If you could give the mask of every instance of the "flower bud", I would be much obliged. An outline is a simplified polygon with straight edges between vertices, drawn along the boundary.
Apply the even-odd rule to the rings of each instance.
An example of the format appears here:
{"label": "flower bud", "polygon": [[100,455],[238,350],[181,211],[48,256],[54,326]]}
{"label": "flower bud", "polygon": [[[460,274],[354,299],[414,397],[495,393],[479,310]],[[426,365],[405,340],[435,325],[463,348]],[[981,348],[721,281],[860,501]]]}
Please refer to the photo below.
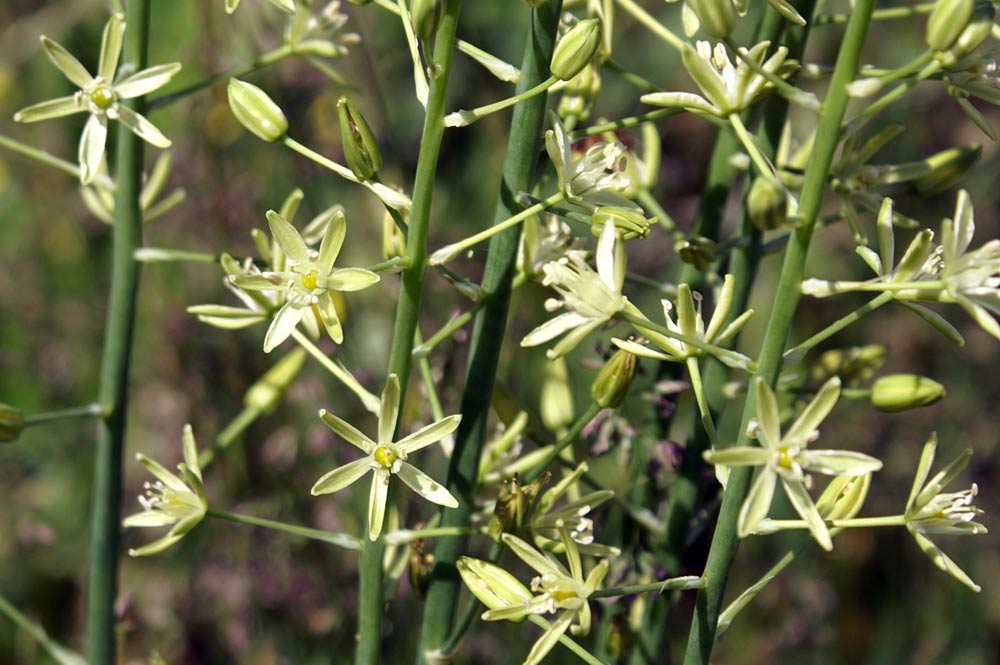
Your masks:
{"label": "flower bud", "polygon": [[337,103],[337,107],[344,153],[348,165],[356,177],[363,181],[370,180],[382,167],[383,159],[376,139],[364,117],[360,114],[347,97],[341,97]]}
{"label": "flower bud", "polygon": [[924,160],[930,167],[930,172],[913,181],[914,186],[921,195],[930,195],[942,192],[949,189],[966,175],[980,158],[982,151],[982,147],[976,143],[966,146],[947,149],[930,156]]}
{"label": "flower bud", "polygon": [[839,376],[844,386],[852,387],[868,382],[874,374],[883,364],[887,350],[885,346],[874,344],[858,347],[852,347],[844,349],[833,349],[826,351],[819,356],[810,369],[810,383],[820,385],[834,376]]}
{"label": "flower bud", "polygon": [[573,117],[580,121],[584,121],[588,119],[601,85],[601,79],[598,67],[591,61],[572,78],[568,82],[562,93],[557,110],[559,117],[565,119]]}
{"label": "flower bud", "polygon": [[816,503],[817,509],[822,517],[827,520],[836,520],[851,519],[859,513],[865,501],[871,482],[872,473],[867,473],[860,476],[835,476],[824,491]]}
{"label": "flower bud", "polygon": [[0,442],[13,442],[19,437],[24,428],[24,414],[21,409],[5,403],[0,403]]}
{"label": "flower bud", "polygon": [[413,0],[410,11],[412,24],[417,37],[424,40],[432,38],[438,29],[444,14],[444,6],[441,0]]}
{"label": "flower bud", "polygon": [[519,534],[528,525],[536,504],[536,498],[542,486],[549,481],[550,474],[546,473],[538,479],[523,487],[516,476],[504,481],[499,491],[494,511],[488,527],[488,535],[499,543],[503,533]]}
{"label": "flower bud", "polygon": [[939,55],[940,62],[946,67],[952,67],[959,61],[972,53],[990,34],[994,26],[995,10],[993,4],[988,1],[980,0],[976,4],[971,17],[964,28],[945,53]]}
{"label": "flower bud", "polygon": [[937,0],[928,19],[926,30],[925,41],[931,49],[941,51],[949,49],[968,24],[972,15],[977,0]]}
{"label": "flower bud", "polygon": [[627,351],[619,349],[611,357],[601,369],[592,386],[591,394],[595,402],[603,408],[617,408],[624,400],[639,367],[638,357]]}
{"label": "flower bud", "polygon": [[288,128],[288,122],[282,111],[265,92],[254,85],[234,79],[230,79],[228,90],[228,97],[231,110],[242,125],[263,140],[269,142],[274,143],[284,136]]}
{"label": "flower bud", "polygon": [[898,412],[929,405],[937,402],[946,396],[946,390],[941,384],[922,376],[906,374],[897,374],[882,376],[873,384],[871,395],[871,403],[879,410],[885,412]]}
{"label": "flower bud", "polygon": [[746,199],[747,211],[751,221],[760,231],[768,231],[777,229],[785,225],[788,215],[788,209],[787,192],[781,184],[767,176],[759,176],[753,180]]}
{"label": "flower bud", "polygon": [[697,17],[702,27],[707,34],[717,39],[724,39],[729,36],[735,26],[736,14],[731,0],[687,0],[687,5]]}
{"label": "flower bud", "polygon": [[544,376],[540,394],[540,415],[543,425],[551,432],[561,433],[575,421],[575,413],[572,386],[569,378],[567,365],[565,359],[561,357],[547,362],[544,369]]}
{"label": "flower bud", "polygon": [[425,542],[422,538],[410,543],[409,564],[409,572],[410,582],[420,598],[424,599],[431,580],[431,574],[435,560],[434,554],[425,552]]}
{"label": "flower bud", "polygon": [[601,20],[596,18],[581,20],[561,39],[555,47],[550,67],[552,75],[563,81],[569,81],[590,63],[601,41]]}
{"label": "flower bud", "polygon": [[[469,557],[463,556],[458,559],[456,565],[463,581],[475,597],[489,609],[493,610],[526,604],[533,597],[530,591],[516,578],[498,565]],[[523,622],[527,614],[509,619],[513,623]]]}
{"label": "flower bud", "polygon": [[602,206],[591,216],[591,231],[596,236],[600,236],[606,223],[610,221],[625,240],[637,238],[644,238],[648,236],[650,227],[655,218],[651,220],[646,218],[641,212],[618,206]]}
{"label": "flower bud", "polygon": [[402,232],[391,215],[386,211],[383,216],[382,258],[387,261],[398,257],[402,257],[406,256],[406,239]]}
{"label": "flower bud", "polygon": [[251,408],[263,413],[271,413],[276,409],[285,392],[297,375],[304,363],[306,352],[301,348],[297,348],[285,356],[248,389],[244,396],[244,403],[247,408]]}
{"label": "flower bud", "polygon": [[693,266],[699,271],[703,270],[711,263],[715,260],[717,252],[717,246],[715,242],[702,236],[693,236],[685,240],[679,241],[675,244],[675,250],[679,255],[682,261]]}

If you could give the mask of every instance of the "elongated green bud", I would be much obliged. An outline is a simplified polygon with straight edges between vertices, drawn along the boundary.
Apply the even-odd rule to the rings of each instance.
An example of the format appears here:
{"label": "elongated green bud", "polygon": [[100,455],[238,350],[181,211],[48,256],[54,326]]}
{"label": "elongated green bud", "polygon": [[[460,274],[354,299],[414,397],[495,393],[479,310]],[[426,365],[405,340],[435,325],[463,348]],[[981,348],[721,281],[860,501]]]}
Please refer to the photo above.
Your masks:
{"label": "elongated green bud", "polygon": [[295,378],[303,365],[306,354],[305,349],[297,348],[284,357],[247,390],[244,397],[244,404],[249,408],[253,408],[262,413],[271,413],[276,409],[287,389]]}
{"label": "elongated green bud", "polygon": [[931,49],[942,51],[949,49],[968,24],[977,0],[938,0],[935,5],[928,19],[925,38],[926,42]]}
{"label": "elongated green bud", "polygon": [[376,139],[368,124],[349,99],[341,96],[337,104],[338,115],[342,138],[343,148],[347,163],[356,177],[363,181],[370,180],[382,167],[383,159]]}
{"label": "elongated green bud", "polygon": [[578,74],[581,70],[589,64],[601,42],[601,32],[602,28],[600,19],[593,18],[579,21],[558,43],[555,47],[550,67],[552,75],[563,81],[568,81]]}
{"label": "elongated green bud", "polygon": [[228,90],[229,105],[235,116],[244,127],[263,140],[269,142],[274,143],[284,136],[288,128],[288,122],[282,111],[264,91],[257,86],[235,79],[230,79]]}
{"label": "elongated green bud", "polygon": [[432,38],[440,25],[444,12],[444,6],[441,0],[413,0],[410,11],[413,28],[418,38],[425,40]]}
{"label": "elongated green bud", "polygon": [[916,375],[906,374],[896,374],[881,377],[873,384],[871,396],[871,402],[878,410],[886,412],[898,412],[929,405],[937,402],[946,396],[946,390],[942,385],[928,378]]}
{"label": "elongated green bud", "polygon": [[500,542],[503,533],[520,534],[529,524],[537,502],[537,498],[542,487],[549,481],[551,474],[547,472],[533,482],[527,485],[522,485],[517,477],[504,481],[499,491],[494,511],[488,527],[488,533],[495,541]]}
{"label": "elongated green bud", "polygon": [[786,189],[772,178],[765,176],[760,176],[754,179],[747,196],[746,202],[748,215],[755,226],[762,231],[775,230],[785,225],[788,215],[788,203]]}
{"label": "elongated green bud", "polygon": [[698,18],[702,28],[707,34],[718,39],[724,39],[729,36],[735,26],[736,20],[736,13],[731,0],[687,0],[687,5]]}
{"label": "elongated green bud", "polygon": [[976,143],[966,146],[947,149],[930,156],[923,161],[930,166],[930,172],[914,180],[913,185],[920,194],[931,195],[948,190],[964,177],[978,161],[982,152],[982,147]]}
{"label": "elongated green bud", "polygon": [[11,442],[17,440],[24,428],[24,414],[21,409],[5,403],[0,403],[0,442]]}
{"label": "elongated green bud", "polygon": [[[463,581],[475,597],[489,609],[494,610],[524,604],[531,600],[533,594],[514,576],[495,564],[464,556],[458,559],[456,565]],[[523,615],[509,620],[514,623],[521,623],[527,616]]]}
{"label": "elongated green bud", "polygon": [[591,231],[596,236],[600,236],[607,222],[610,220],[625,240],[636,238],[644,238],[648,236],[651,225],[656,219],[649,220],[640,212],[617,206],[602,206],[591,216]]}
{"label": "elongated green bud", "polygon": [[871,472],[860,476],[835,476],[820,497],[816,504],[817,509],[822,517],[827,520],[836,520],[851,519],[859,513],[867,496],[871,481]]}
{"label": "elongated green bud", "polygon": [[603,408],[617,408],[624,400],[639,367],[638,357],[627,351],[620,349],[614,353],[601,370],[592,385],[591,393],[595,402]]}
{"label": "elongated green bud", "polygon": [[976,4],[973,12],[965,27],[950,46],[946,52],[939,54],[939,59],[945,67],[951,67],[970,54],[989,36],[994,26],[995,10],[993,4],[986,0],[980,0]]}

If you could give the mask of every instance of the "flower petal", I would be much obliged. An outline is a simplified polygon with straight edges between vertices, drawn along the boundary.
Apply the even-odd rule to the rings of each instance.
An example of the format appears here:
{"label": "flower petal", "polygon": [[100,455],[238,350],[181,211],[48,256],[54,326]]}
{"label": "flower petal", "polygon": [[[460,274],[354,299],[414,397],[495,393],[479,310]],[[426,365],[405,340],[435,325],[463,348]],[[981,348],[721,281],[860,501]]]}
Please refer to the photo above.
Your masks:
{"label": "flower petal", "polygon": [[735,446],[727,448],[705,451],[704,456],[706,461],[712,464],[728,466],[759,466],[767,464],[773,453],[768,449],[752,446]]}
{"label": "flower petal", "polygon": [[129,549],[128,554],[133,557],[140,557],[154,555],[162,552],[180,541],[183,535],[169,535],[157,540],[142,547],[133,549]]}
{"label": "flower petal", "polygon": [[41,41],[46,54],[53,63],[69,80],[82,89],[89,87],[95,80],[82,64],[62,46],[54,41],[42,36]]}
{"label": "flower petal", "polygon": [[787,495],[793,507],[807,524],[814,538],[825,551],[832,551],[832,541],[827,527],[802,482],[794,480],[790,480],[783,477],[782,482]]}
{"label": "flower petal", "polygon": [[123,16],[114,13],[109,19],[105,26],[102,37],[102,42],[99,59],[98,74],[108,84],[112,83],[121,54],[126,23]]}
{"label": "flower petal", "polygon": [[266,216],[272,235],[284,253],[294,261],[299,262],[307,261],[307,248],[301,236],[295,228],[278,213],[273,210],[268,210]]}
{"label": "flower petal", "polygon": [[943,571],[951,575],[956,579],[974,591],[981,592],[981,587],[977,584],[934,543],[929,539],[921,534],[909,525],[906,526],[925,555],[929,557],[936,566]]}
{"label": "flower petal", "polygon": [[526,335],[521,342],[521,347],[528,347],[543,344],[568,331],[576,328],[588,322],[588,318],[576,312],[565,312],[540,325]]}
{"label": "flower petal", "polygon": [[84,107],[77,104],[74,96],[66,96],[38,103],[24,108],[15,113],[14,120],[18,122],[33,122],[65,116],[86,111]]}
{"label": "flower petal", "polygon": [[159,463],[152,459],[140,453],[136,453],[136,458],[143,466],[159,480],[172,489],[179,492],[187,492],[191,491],[187,487],[176,475],[169,471]]}
{"label": "flower petal", "polygon": [[384,470],[375,470],[372,476],[372,481],[370,495],[368,520],[369,526],[369,539],[373,541],[377,540],[381,532],[384,520],[387,500],[389,473]]}
{"label": "flower petal", "polygon": [[536,665],[542,661],[564,634],[569,627],[577,613],[567,610],[560,615],[543,634],[533,646],[525,660],[523,665]]}
{"label": "flower petal", "polygon": [[151,528],[160,527],[172,524],[176,521],[176,518],[162,511],[154,510],[148,510],[128,516],[122,521],[122,526],[126,528]]}
{"label": "flower petal", "polygon": [[319,416],[328,427],[335,433],[342,438],[367,454],[371,453],[377,445],[353,426],[337,416],[322,409],[319,412]]}
{"label": "flower petal", "polygon": [[378,274],[368,270],[359,268],[347,268],[334,270],[326,279],[326,288],[334,290],[348,292],[362,290],[371,286],[379,282],[381,277]]}
{"label": "flower petal", "polygon": [[328,224],[320,246],[318,263],[322,274],[327,275],[333,270],[333,266],[340,251],[346,234],[346,219],[342,208],[336,208]]}
{"label": "flower petal", "polygon": [[426,474],[407,462],[402,462],[399,470],[396,475],[416,493],[435,504],[451,508],[457,508],[459,504],[456,498],[442,485],[431,478]]}
{"label": "flower petal", "polygon": [[343,328],[337,311],[335,302],[331,296],[330,292],[325,292],[318,297],[317,307],[324,325],[331,339],[338,344],[343,343]]}
{"label": "flower petal", "polygon": [[757,400],[756,409],[757,421],[759,425],[759,435],[765,447],[775,450],[781,445],[780,426],[780,420],[777,402],[773,392],[767,382],[758,376],[754,382]]}
{"label": "flower petal", "polygon": [[452,415],[428,425],[400,440],[395,444],[398,448],[407,454],[421,449],[439,441],[456,429],[461,421],[461,415]]}
{"label": "flower petal", "polygon": [[742,538],[752,533],[758,524],[766,517],[770,510],[776,483],[777,475],[771,467],[763,467],[758,474],[739,512],[737,524],[737,535]]}
{"label": "flower petal", "polygon": [[841,383],[839,376],[834,376],[821,387],[813,399],[798,417],[785,434],[783,442],[805,445],[809,440],[811,435],[828,415],[839,399]]}
{"label": "flower petal", "polygon": [[883,462],[875,458],[860,452],[835,450],[806,450],[799,454],[798,459],[803,468],[807,470],[828,475],[843,476],[858,476],[880,470]]}
{"label": "flower petal", "polygon": [[716,116],[721,116],[722,112],[700,95],[684,92],[662,92],[642,95],[640,101],[646,104],[663,107],[674,108],[680,108]]}
{"label": "flower petal", "polygon": [[505,532],[501,537],[504,544],[508,546],[516,556],[530,566],[537,572],[542,575],[557,575],[568,576],[568,572],[560,565],[545,557],[528,543],[514,535]]}
{"label": "flower petal", "polygon": [[78,159],[81,169],[80,180],[83,185],[89,184],[98,174],[105,147],[107,135],[107,119],[105,115],[92,115],[88,119],[84,127],[79,146]]}
{"label": "flower petal", "polygon": [[128,99],[142,96],[159,88],[168,83],[171,79],[182,67],[180,63],[175,62],[147,68],[132,75],[114,86],[115,92],[119,98]]}
{"label": "flower petal", "polygon": [[202,478],[196,441],[193,434],[193,430],[191,424],[185,424],[182,435],[183,449],[183,459],[192,473],[200,479]]}
{"label": "flower petal", "polygon": [[311,490],[313,496],[325,494],[334,493],[352,484],[371,470],[371,460],[367,457],[363,457],[335,469],[325,474],[317,480]]}
{"label": "flower petal", "polygon": [[378,436],[378,444],[385,445],[394,441],[400,404],[401,392],[399,380],[397,374],[390,374],[381,396],[381,405],[379,417]]}
{"label": "flower petal", "polygon": [[264,353],[268,353],[285,341],[291,334],[308,309],[293,301],[289,301],[276,313],[265,335],[263,346]]}
{"label": "flower petal", "polygon": [[134,133],[145,141],[159,148],[167,148],[171,146],[171,141],[157,128],[143,116],[123,105],[119,104],[117,108],[119,115],[119,120]]}

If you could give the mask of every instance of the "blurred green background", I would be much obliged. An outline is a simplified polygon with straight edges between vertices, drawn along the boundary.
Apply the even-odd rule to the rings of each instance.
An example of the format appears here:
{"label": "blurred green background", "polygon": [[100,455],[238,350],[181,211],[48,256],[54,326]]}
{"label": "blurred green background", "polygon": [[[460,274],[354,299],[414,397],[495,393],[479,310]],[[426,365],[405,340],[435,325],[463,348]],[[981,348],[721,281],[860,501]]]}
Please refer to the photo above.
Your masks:
{"label": "blurred green background", "polygon": [[[995,536],[937,541],[984,589],[978,596],[939,572],[901,529],[844,533],[830,556],[811,550],[760,595],[719,644],[715,663],[1000,664],[1000,553]],[[121,604],[123,663],[148,663],[156,651],[172,664],[349,663],[355,627],[356,555],[275,533],[209,520],[162,556],[123,563]],[[89,403],[96,391],[108,272],[109,229],[86,210],[72,177],[0,148],[0,399],[32,413]],[[349,225],[343,265],[366,265],[381,261],[382,212],[378,200],[281,148],[264,144],[243,132],[229,112],[221,84],[149,116],[174,141],[171,186],[187,189],[185,204],[146,227],[146,245],[245,256],[254,251],[249,232],[297,186],[306,192],[299,223],[338,201],[346,206]],[[190,421],[202,448],[241,410],[243,393],[279,356],[260,352],[263,327],[228,333],[201,324],[184,310],[195,303],[235,304],[214,264],[163,264],[143,268],[132,388],[125,514],[134,512],[145,473],[131,458],[138,450],[170,466],[179,459],[181,427]],[[969,446],[976,452],[960,483],[978,482],[987,527],[998,510],[998,345],[957,308],[944,310],[968,339],[960,353],[903,309],[886,308],[832,341],[837,346],[878,342],[889,347],[885,370],[926,374],[948,386],[946,401],[919,411],[887,417],[862,403],[842,402],[824,428],[823,443],[875,453],[885,461],[864,511],[871,515],[899,512],[905,501],[921,444],[932,429],[940,434],[939,465]],[[70,648],[81,648],[93,426],[84,420],[30,429],[18,442],[0,446],[0,593]],[[307,492],[318,475],[342,462],[345,448],[314,415],[322,406],[369,430],[375,425],[352,397],[309,360],[279,411],[256,421],[232,450],[206,473],[210,502],[222,509],[360,534],[368,486],[316,501]],[[350,94],[380,137],[387,164],[382,178],[409,189],[415,167],[422,113],[412,94],[411,64],[398,21],[381,9],[344,6],[363,42],[332,65],[346,83],[334,82],[308,62],[294,58],[244,78],[265,88],[289,115],[292,136],[342,162],[334,102]],[[40,33],[57,40],[91,68],[96,59],[107,3],[93,0],[8,0],[0,6],[0,133],[72,160],[85,115],[24,126],[12,123],[12,113],[26,105],[72,92],[37,44]],[[281,43],[282,16],[262,0],[246,0],[232,18],[222,11],[223,1],[156,0],[149,63],[180,61],[185,65],[169,90],[244,63]],[[508,113],[446,134],[435,193],[431,247],[437,247],[492,219]],[[998,235],[997,152],[934,81],[883,118],[905,123],[906,133],[879,154],[878,162],[916,159],[951,145],[987,142],[978,170],[962,182],[976,201],[977,244]],[[664,154],[657,197],[685,230],[695,214],[714,129],[695,118],[681,116],[659,124]],[[381,286],[347,298],[346,341],[336,355],[375,393],[383,380],[395,301],[395,279],[387,277]],[[460,36],[512,62],[520,59],[526,10],[522,2],[465,2]],[[665,88],[692,90],[676,56],[620,12],[615,28],[617,61]],[[477,624],[456,662],[513,663],[537,636],[534,627]],[[386,662],[408,662],[415,646],[419,599],[405,579],[388,612]],[[839,225],[826,230],[811,254],[814,276],[865,278],[847,229]],[[448,108],[472,108],[510,93],[468,58],[456,57]],[[875,28],[865,62],[897,65],[919,49],[923,23],[912,19]],[[796,539],[776,536],[744,542],[729,586],[733,593],[753,583]],[[680,265],[667,234],[659,230],[630,246],[631,270],[663,281],[675,277]],[[464,367],[461,336],[431,356],[446,413],[457,412]],[[518,395],[537,400],[541,352],[506,354],[500,376]],[[427,336],[466,305],[434,274],[428,279],[422,329]],[[643,111],[636,90],[609,71],[594,115],[614,118]],[[864,301],[854,295],[826,300],[802,299],[799,340]],[[26,634],[0,619],[0,663],[50,663]],[[779,263],[766,261],[754,296],[759,314],[746,333],[744,349],[753,349],[763,327]],[[955,205],[951,192],[927,200],[901,195],[898,209],[935,226]],[[511,340],[537,324],[545,291],[531,286],[517,297]],[[593,375],[594,352],[588,346],[570,358],[569,368],[582,403]],[[807,60],[831,64],[840,30],[822,27],[814,36]],[[683,646],[692,595],[688,595],[671,620],[672,652]],[[677,28],[679,8],[654,1],[644,4]],[[640,423],[648,407],[638,397],[623,408],[624,417]],[[422,399],[409,401],[408,422],[428,418]],[[691,547],[691,573],[699,573],[705,536]],[[477,278],[484,248],[459,270]],[[433,513],[415,504],[406,517],[409,524]],[[655,297],[629,294],[635,298],[655,309]],[[734,198],[728,219],[733,224],[740,202]],[[559,648],[550,660],[572,662]],[[609,603],[599,614],[621,611]],[[444,478],[441,462],[430,473]]]}

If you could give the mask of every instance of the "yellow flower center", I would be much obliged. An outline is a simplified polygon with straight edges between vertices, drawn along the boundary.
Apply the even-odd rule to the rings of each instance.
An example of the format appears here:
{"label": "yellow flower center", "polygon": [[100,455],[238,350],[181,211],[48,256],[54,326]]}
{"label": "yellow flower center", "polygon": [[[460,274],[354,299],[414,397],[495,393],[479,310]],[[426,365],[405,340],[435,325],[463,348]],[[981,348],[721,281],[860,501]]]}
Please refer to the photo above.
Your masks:
{"label": "yellow flower center", "polygon": [[783,468],[789,470],[793,468],[794,460],[787,447],[781,447],[779,451],[778,465]]}
{"label": "yellow flower center", "polygon": [[374,459],[382,466],[387,469],[391,469],[397,459],[396,453],[386,446],[380,446],[375,449],[373,455]]}
{"label": "yellow flower center", "polygon": [[316,289],[318,285],[318,273],[315,269],[306,274],[301,277],[301,282],[304,287],[310,290]]}
{"label": "yellow flower center", "polygon": [[111,107],[115,100],[115,95],[112,89],[104,85],[100,85],[91,92],[90,97],[91,101],[99,108],[105,110]]}
{"label": "yellow flower center", "polygon": [[556,590],[552,592],[552,598],[558,602],[564,601],[578,597],[578,595],[575,591],[569,590]]}

